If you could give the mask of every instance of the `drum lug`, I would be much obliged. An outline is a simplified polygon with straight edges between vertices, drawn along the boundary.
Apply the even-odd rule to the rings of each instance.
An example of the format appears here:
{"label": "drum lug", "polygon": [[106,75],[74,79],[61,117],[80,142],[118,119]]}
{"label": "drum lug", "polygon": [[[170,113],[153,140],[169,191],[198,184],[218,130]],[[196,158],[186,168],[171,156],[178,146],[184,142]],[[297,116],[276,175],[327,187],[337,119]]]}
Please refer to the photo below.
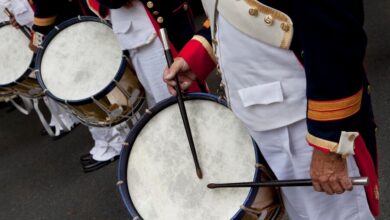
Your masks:
{"label": "drum lug", "polygon": [[125,183],[124,182],[123,180],[118,180],[120,181],[117,181],[116,185],[119,186]]}

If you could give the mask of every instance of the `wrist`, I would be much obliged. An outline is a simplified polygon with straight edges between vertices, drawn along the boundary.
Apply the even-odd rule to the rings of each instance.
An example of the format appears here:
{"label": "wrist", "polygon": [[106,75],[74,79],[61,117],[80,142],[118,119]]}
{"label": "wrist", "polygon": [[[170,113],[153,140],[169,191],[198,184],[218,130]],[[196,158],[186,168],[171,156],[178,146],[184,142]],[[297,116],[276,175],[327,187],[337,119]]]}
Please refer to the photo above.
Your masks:
{"label": "wrist", "polygon": [[341,155],[344,157],[346,157],[350,155],[354,155],[354,147],[355,149],[354,143],[359,134],[358,132],[348,132],[342,131],[340,137],[339,142],[328,141],[328,140],[317,137],[309,133],[306,137],[308,144],[316,149],[321,151],[325,153],[332,153]]}

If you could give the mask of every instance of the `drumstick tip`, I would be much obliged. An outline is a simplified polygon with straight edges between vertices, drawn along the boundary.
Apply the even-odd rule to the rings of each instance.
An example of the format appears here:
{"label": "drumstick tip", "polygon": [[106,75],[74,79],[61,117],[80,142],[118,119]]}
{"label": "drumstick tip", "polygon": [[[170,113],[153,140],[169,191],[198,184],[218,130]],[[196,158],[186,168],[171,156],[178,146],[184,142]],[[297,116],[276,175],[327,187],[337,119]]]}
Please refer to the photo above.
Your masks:
{"label": "drumstick tip", "polygon": [[210,189],[215,189],[216,187],[214,183],[211,183],[206,186]]}
{"label": "drumstick tip", "polygon": [[203,175],[201,170],[202,169],[198,168],[196,170],[197,175],[199,179],[202,179]]}

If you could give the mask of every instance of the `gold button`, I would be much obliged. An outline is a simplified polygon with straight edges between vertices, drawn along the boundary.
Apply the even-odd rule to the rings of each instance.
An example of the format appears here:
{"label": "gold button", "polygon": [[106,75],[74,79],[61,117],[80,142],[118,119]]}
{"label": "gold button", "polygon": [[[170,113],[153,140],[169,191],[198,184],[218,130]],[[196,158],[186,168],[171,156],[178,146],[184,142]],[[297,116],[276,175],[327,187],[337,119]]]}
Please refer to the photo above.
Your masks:
{"label": "gold button", "polygon": [[159,11],[153,11],[153,15],[157,16],[158,14],[159,16]]}
{"label": "gold button", "polygon": [[375,134],[377,134],[378,130],[377,126],[375,129]]}
{"label": "gold button", "polygon": [[254,16],[258,16],[258,9],[254,8],[250,8],[249,11],[249,15]]}
{"label": "gold button", "polygon": [[157,22],[160,24],[162,24],[164,22],[164,18],[160,16],[160,17],[157,18]]}
{"label": "gold button", "polygon": [[285,23],[281,23],[281,25],[280,26],[283,31],[287,32],[291,29],[290,28],[289,24]]}
{"label": "gold button", "polygon": [[264,22],[268,25],[272,25],[273,21],[273,17],[271,15],[267,15],[266,17],[265,15]]}
{"label": "gold button", "polygon": [[154,3],[152,1],[148,1],[147,4],[146,4],[149,9],[153,8],[154,7]]}
{"label": "gold button", "polygon": [[348,138],[349,142],[350,140],[351,142],[355,140],[355,135],[350,135]]}
{"label": "gold button", "polygon": [[188,9],[188,4],[186,3],[184,3],[183,8],[186,12]]}

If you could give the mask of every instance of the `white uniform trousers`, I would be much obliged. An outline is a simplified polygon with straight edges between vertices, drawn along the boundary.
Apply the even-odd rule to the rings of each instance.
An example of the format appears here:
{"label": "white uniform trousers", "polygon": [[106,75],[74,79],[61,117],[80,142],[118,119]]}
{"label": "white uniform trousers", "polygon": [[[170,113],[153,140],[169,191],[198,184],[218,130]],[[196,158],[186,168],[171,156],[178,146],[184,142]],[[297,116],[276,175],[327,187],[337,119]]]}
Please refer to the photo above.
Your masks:
{"label": "white uniform trousers", "polygon": [[[282,188],[282,193],[287,212],[291,220],[367,220],[374,219],[369,209],[365,192],[363,186],[354,186],[353,191],[338,195],[328,195],[314,191],[313,187],[298,187]],[[267,131],[256,131],[250,130],[251,134],[261,151],[269,165],[279,180],[288,179],[304,179],[309,178],[310,165],[312,156],[313,148],[306,143],[305,136],[307,132],[306,120],[302,120],[287,126]],[[348,168],[350,177],[360,176],[357,166],[353,157],[348,157]]]}
{"label": "white uniform trousers", "polygon": [[[55,136],[59,135],[61,131],[66,130],[71,130],[75,125],[79,123],[78,119],[74,116],[68,112],[54,100],[48,97],[47,98],[48,102],[47,103],[48,106],[51,114],[51,120],[49,125],[55,127]],[[64,124],[65,128],[63,126]]]}
{"label": "white uniform trousers", "polygon": [[126,137],[130,130],[126,122],[120,124],[112,127],[89,127],[89,130],[95,142],[94,147],[90,150],[90,154],[92,155],[94,160],[101,161],[105,161],[110,159],[115,156],[119,155],[122,148],[123,143],[125,142]]}

